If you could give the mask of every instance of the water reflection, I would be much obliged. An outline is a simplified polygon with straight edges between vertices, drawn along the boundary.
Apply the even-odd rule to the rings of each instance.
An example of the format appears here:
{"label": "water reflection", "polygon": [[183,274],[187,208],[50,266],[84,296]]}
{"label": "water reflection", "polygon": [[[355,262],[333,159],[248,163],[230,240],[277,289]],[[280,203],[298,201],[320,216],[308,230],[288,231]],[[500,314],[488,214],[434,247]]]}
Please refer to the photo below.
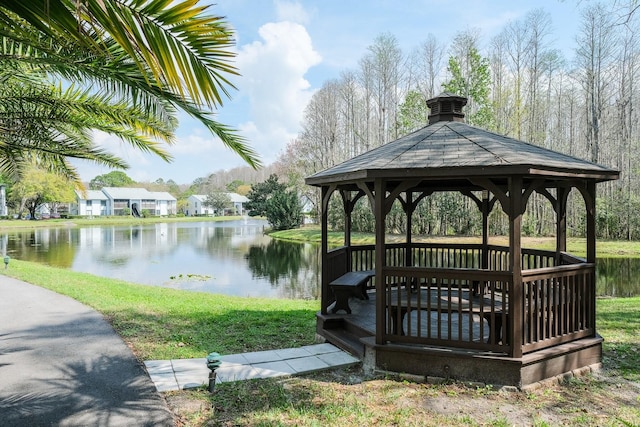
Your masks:
{"label": "water reflection", "polygon": [[[317,289],[319,270],[316,254],[312,248],[301,244],[287,251],[287,257],[297,259],[298,268],[292,263],[286,276],[256,274],[249,266],[249,258],[255,259],[256,248],[262,247],[267,248],[273,240],[263,233],[266,222],[255,220],[242,220],[227,222],[171,223],[128,226],[102,226],[64,229],[42,229],[27,231],[13,231],[1,234],[0,243],[2,251],[11,257],[138,283],[183,289],[243,296],[259,296],[285,298],[318,298],[319,293]],[[274,266],[281,263],[280,256],[285,256],[283,251],[269,251]]]}
{"label": "water reflection", "polygon": [[319,247],[315,245],[294,243],[275,240],[270,240],[267,244],[252,245],[245,257],[249,268],[252,272],[254,278],[266,278],[275,287],[287,289],[286,293],[297,299],[319,299],[320,268],[319,263],[320,258]]}
{"label": "water reflection", "polygon": [[[301,299],[318,299],[320,291],[320,249],[318,245],[302,244],[274,240],[262,233],[266,222],[251,220],[216,222],[174,223],[127,226],[103,226],[76,228],[55,228],[0,233],[0,252],[15,258],[145,284],[191,290],[245,296],[258,296]],[[604,258],[598,260],[597,275],[597,295],[623,297],[640,295],[640,258]]]}
{"label": "water reflection", "polygon": [[640,295],[640,259],[636,258],[602,258],[597,260],[597,270],[596,287],[598,295],[604,296],[621,297],[630,297]]}

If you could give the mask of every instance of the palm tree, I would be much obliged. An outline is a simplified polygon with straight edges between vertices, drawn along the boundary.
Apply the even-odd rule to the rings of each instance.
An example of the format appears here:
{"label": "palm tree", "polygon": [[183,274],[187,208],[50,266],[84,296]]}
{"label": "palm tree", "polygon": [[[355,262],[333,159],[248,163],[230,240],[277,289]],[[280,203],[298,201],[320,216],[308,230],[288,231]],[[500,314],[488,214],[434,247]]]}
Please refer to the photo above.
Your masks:
{"label": "palm tree", "polygon": [[[189,0],[177,3],[172,0],[50,0],[33,1],[5,1],[0,4],[0,154],[0,168],[9,168],[18,159],[35,156],[74,179],[73,169],[66,161],[67,157],[84,158],[117,167],[127,167],[123,161],[94,147],[88,137],[87,129],[98,129],[119,135],[138,148],[152,152],[170,160],[158,141],[173,143],[177,110],[182,110],[202,123],[227,146],[255,168],[260,165],[256,153],[230,128],[214,120],[214,112],[233,86],[227,77],[238,73],[230,63],[234,55],[230,48],[234,42],[232,33],[223,18],[208,14],[208,6],[199,5],[197,0]],[[75,113],[76,123],[68,126],[60,126],[68,119],[44,120],[53,111]],[[16,122],[17,107],[29,110],[31,116]],[[4,97],[17,85],[25,97]],[[77,108],[65,110],[71,104]]]}

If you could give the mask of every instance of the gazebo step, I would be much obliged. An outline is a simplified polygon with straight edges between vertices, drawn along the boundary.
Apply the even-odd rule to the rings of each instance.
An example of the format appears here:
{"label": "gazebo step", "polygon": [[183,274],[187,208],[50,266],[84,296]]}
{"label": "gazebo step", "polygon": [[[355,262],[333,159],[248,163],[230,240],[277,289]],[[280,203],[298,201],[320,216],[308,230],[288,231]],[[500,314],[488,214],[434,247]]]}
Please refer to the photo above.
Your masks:
{"label": "gazebo step", "polygon": [[361,359],[364,357],[365,346],[360,339],[361,337],[344,329],[332,329],[328,330],[324,329],[323,335],[327,341]]}
{"label": "gazebo step", "polygon": [[317,332],[322,334],[324,330],[343,330],[359,338],[367,337],[373,335],[374,335],[374,327],[367,328],[367,325],[362,324],[362,320],[358,316],[352,315],[330,314],[324,315],[320,313],[317,313]]}

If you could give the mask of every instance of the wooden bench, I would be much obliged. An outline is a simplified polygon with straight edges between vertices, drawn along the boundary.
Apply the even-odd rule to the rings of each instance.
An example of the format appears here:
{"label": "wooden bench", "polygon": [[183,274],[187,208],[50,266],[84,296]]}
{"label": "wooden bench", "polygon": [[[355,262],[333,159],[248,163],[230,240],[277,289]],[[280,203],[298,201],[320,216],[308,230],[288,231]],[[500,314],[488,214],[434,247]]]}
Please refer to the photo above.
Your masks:
{"label": "wooden bench", "polygon": [[348,272],[332,281],[329,285],[332,290],[335,297],[335,304],[331,312],[335,314],[338,310],[344,310],[349,314],[351,314],[351,309],[348,302],[349,298],[353,296],[357,297],[360,299],[369,299],[366,290],[366,284],[376,273],[372,270],[367,270],[365,271],[360,271]]}

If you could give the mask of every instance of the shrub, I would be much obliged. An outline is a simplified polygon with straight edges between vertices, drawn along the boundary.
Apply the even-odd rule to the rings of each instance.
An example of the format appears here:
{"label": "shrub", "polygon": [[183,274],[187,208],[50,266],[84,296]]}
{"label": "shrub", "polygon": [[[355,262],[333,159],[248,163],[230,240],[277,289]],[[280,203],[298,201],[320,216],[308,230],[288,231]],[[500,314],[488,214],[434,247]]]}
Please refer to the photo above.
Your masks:
{"label": "shrub", "polygon": [[280,190],[273,193],[266,203],[266,219],[274,230],[284,230],[299,227],[303,222],[302,206],[296,193],[292,191],[282,191]]}

